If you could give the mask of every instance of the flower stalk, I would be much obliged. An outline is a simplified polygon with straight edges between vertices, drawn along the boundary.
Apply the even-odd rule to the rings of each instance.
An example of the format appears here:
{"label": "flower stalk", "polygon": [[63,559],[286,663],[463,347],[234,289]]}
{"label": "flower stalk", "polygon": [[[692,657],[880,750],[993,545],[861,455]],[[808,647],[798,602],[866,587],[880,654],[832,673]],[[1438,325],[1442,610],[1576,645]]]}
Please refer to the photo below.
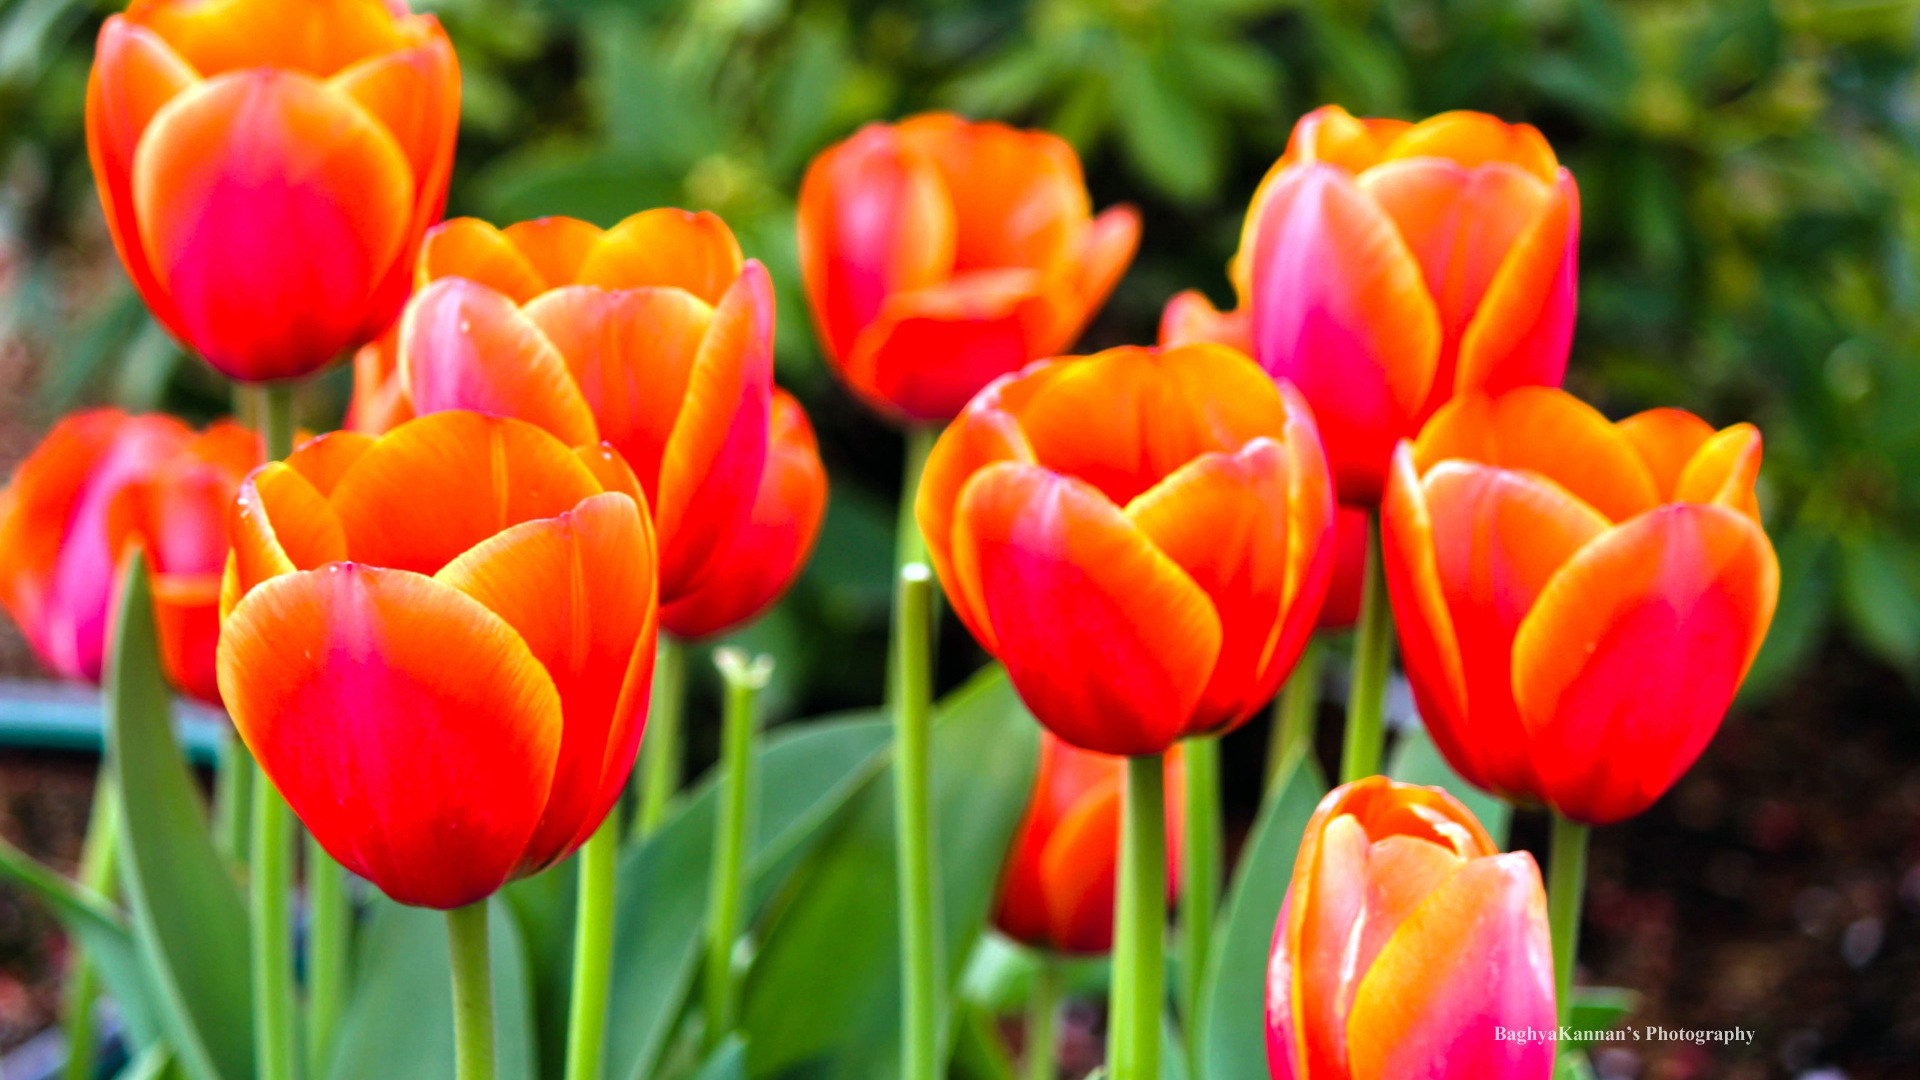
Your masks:
{"label": "flower stalk", "polygon": [[487,903],[481,901],[447,912],[453,993],[456,1049],[456,1080],[494,1080],[496,1075],[493,997]]}
{"label": "flower stalk", "polygon": [[1112,970],[1112,995],[1107,1056],[1110,1080],[1160,1080],[1160,1005],[1165,993],[1165,929],[1166,865],[1164,756],[1145,755],[1129,758],[1124,803]]}
{"label": "flower stalk", "polygon": [[924,563],[908,563],[899,575],[894,629],[895,679],[895,808],[904,1018],[901,1074],[904,1080],[935,1080],[939,1073],[939,988],[944,960],[940,951],[935,842],[930,806],[931,674],[932,585],[930,572]]}
{"label": "flower stalk", "polygon": [[755,708],[759,692],[767,685],[773,671],[773,659],[763,654],[750,659],[738,649],[722,648],[714,656],[725,686],[722,735],[720,811],[716,817],[707,924],[704,994],[706,1046],[715,1048],[736,1025],[739,985],[732,958],[742,925],[745,871],[756,792],[754,764],[756,735]]}
{"label": "flower stalk", "polygon": [[1393,615],[1386,586],[1379,514],[1370,515],[1361,609],[1356,634],[1341,771],[1343,784],[1380,773],[1384,744],[1384,698],[1391,665],[1393,642]]}

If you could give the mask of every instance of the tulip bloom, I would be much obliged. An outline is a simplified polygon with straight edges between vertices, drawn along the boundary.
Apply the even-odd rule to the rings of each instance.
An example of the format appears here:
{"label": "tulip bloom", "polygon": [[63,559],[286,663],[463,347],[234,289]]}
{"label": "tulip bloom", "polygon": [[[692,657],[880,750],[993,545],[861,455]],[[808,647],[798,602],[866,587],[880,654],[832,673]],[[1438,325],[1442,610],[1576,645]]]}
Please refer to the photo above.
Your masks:
{"label": "tulip bloom", "polygon": [[[1126,760],[1075,748],[1043,728],[1033,797],[1016,835],[1001,882],[994,922],[1005,935],[1032,947],[1065,954],[1106,954],[1112,947]],[[1182,858],[1185,771],[1182,752],[1177,746],[1164,763],[1168,813],[1166,833],[1169,902],[1177,898]]]}
{"label": "tulip bloom", "polygon": [[1268,1060],[1273,1080],[1547,1080],[1553,1071],[1554,1043],[1499,1040],[1495,1028],[1553,1030],[1558,1026],[1546,900],[1538,868],[1527,853],[1502,854],[1471,813],[1445,791],[1371,777],[1340,787],[1325,797],[1306,828],[1274,938],[1267,991]]}
{"label": "tulip bloom", "polygon": [[460,77],[452,46],[435,18],[408,14],[403,0],[137,0],[104,23],[88,88],[86,116],[89,152],[107,223],[122,262],[152,313],[175,337],[233,379],[260,381],[304,376],[379,333],[395,317],[408,291],[414,252],[426,227],[442,214],[459,113]]}
{"label": "tulip bloom", "polygon": [[64,418],[19,468],[0,500],[0,602],[19,625],[42,663],[64,677],[98,683],[102,677],[121,556],[133,542],[146,548],[163,662],[171,682],[182,691],[212,703],[220,700],[213,676],[220,574],[228,553],[226,510],[241,479],[259,459],[258,439],[241,427],[223,421],[198,434],[165,415],[134,416],[103,408]]}
{"label": "tulip bloom", "polygon": [[1573,821],[1601,825],[1637,815],[1667,790],[1700,754],[1720,723],[1765,636],[1779,592],[1779,563],[1759,520],[1753,489],[1761,458],[1760,434],[1746,423],[1719,431],[1681,410],[1657,409],[1614,424],[1564,391],[1525,387],[1497,397],[1473,395],[1442,408],[1415,442],[1400,447],[1383,510],[1386,569],[1407,672],[1435,743],[1463,778],[1511,799],[1545,803]]}
{"label": "tulip bloom", "polygon": [[324,436],[249,476],[232,508],[235,553],[228,567],[218,665],[219,685],[241,736],[288,803],[332,857],[403,903],[446,909],[462,907],[563,858],[588,839],[620,796],[644,728],[655,648],[658,608],[655,545],[643,495],[619,456],[604,445],[573,449],[530,423],[462,411],[415,419],[380,438],[345,431]]}
{"label": "tulip bloom", "polygon": [[1139,217],[1131,207],[1114,207],[1094,218],[1077,154],[1058,136],[934,112],[889,125],[873,123],[815,158],[803,181],[797,214],[801,268],[818,335],[828,357],[844,381],[870,405],[911,422],[946,421],[993,379],[1068,349],[1120,279],[1138,246]]}
{"label": "tulip bloom", "polygon": [[783,466],[767,469],[776,420],[772,408],[774,298],[765,268],[743,257],[731,231],[713,214],[657,209],[634,215],[608,231],[570,218],[547,218],[499,229],[472,218],[455,219],[433,229],[421,250],[417,293],[409,300],[393,341],[370,346],[356,363],[354,420],[371,428],[416,414],[464,408],[519,418],[537,425],[572,446],[607,441],[638,475],[660,534],[660,594],[668,605],[684,599],[728,565],[728,552],[750,526],[766,479],[783,485]]}
{"label": "tulip bloom", "polygon": [[1163,350],[1124,348],[1040,364],[991,384],[943,434],[929,457],[915,508],[933,563],[957,612],[986,649],[1005,664],[1015,688],[1042,723],[1076,747],[1125,757],[1160,753],[1184,738],[1230,729],[1271,697],[1299,656],[1314,626],[1331,572],[1332,489],[1312,415],[1299,395],[1232,350],[1204,343]]}
{"label": "tulip bloom", "polygon": [[1446,113],[1418,123],[1354,119],[1338,107],[1325,107],[1300,120],[1288,147],[1254,195],[1232,271],[1244,311],[1220,317],[1196,294],[1177,299],[1172,322],[1216,335],[1242,335],[1263,368],[1296,384],[1315,410],[1342,502],[1370,506],[1379,500],[1393,447],[1455,394],[1561,383],[1575,314],[1579,201],[1574,181],[1536,129],[1469,112]]}

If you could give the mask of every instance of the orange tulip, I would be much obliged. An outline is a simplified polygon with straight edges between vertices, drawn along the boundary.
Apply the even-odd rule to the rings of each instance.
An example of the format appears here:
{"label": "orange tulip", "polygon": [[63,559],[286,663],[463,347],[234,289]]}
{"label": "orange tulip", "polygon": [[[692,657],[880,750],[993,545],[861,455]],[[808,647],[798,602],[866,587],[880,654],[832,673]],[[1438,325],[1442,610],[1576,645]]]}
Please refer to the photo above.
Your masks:
{"label": "orange tulip", "polygon": [[1040,364],[990,385],[942,435],[927,463],[915,510],[935,568],[956,610],[983,646],[1005,664],[1015,687],[1042,723],[1077,747],[1118,756],[1159,753],[1186,737],[1232,728],[1270,698],[1293,665],[1312,631],[1331,572],[1332,491],[1311,412],[1289,384],[1276,384],[1243,355],[1213,344],[1160,349],[1124,348]]}
{"label": "orange tulip", "polygon": [[819,339],[841,378],[870,405],[912,421],[945,421],[993,379],[1068,349],[1124,273],[1139,240],[1139,217],[1130,207],[1114,207],[1094,218],[1077,154],[1057,136],[931,112],[892,125],[872,124],[818,156],[805,175],[799,199],[798,234],[802,271]]}
{"label": "orange tulip", "polygon": [[120,558],[130,545],[138,542],[147,552],[164,665],[171,682],[182,691],[217,704],[213,667],[220,571],[227,557],[226,509],[243,475],[259,460],[259,441],[243,428],[222,421],[197,435],[177,420],[163,415],[133,416],[105,408],[65,417],[19,468],[0,500],[0,600],[43,663],[66,678],[101,681]]}
{"label": "orange tulip", "polygon": [[1753,490],[1761,459],[1761,435],[1747,423],[1719,430],[1680,410],[1657,409],[1615,424],[1559,389],[1523,388],[1495,397],[1473,394],[1437,412],[1418,439],[1398,449],[1383,513],[1386,568],[1405,665],[1434,741],[1462,777],[1509,798],[1546,803],[1570,819],[1600,825],[1639,814],[1673,784],[1710,741],[1764,638],[1775,607],[1780,569],[1760,522]]}
{"label": "orange tulip", "polygon": [[370,431],[412,415],[447,409],[472,409],[527,420],[573,445],[606,440],[631,464],[650,502],[661,541],[660,585],[664,603],[688,597],[728,565],[728,552],[751,523],[765,480],[785,484],[783,466],[767,469],[776,421],[772,411],[774,304],[771,282],[760,262],[744,259],[731,231],[713,214],[656,209],[634,215],[608,231],[568,217],[541,219],[499,229],[470,217],[448,221],[429,232],[417,268],[418,287],[390,341],[367,347],[356,363],[354,420]]}
{"label": "orange tulip", "polygon": [[335,859],[403,903],[449,909],[477,902],[511,879],[546,868],[585,842],[621,795],[644,727],[655,647],[658,608],[655,545],[644,496],[618,454],[603,445],[573,449],[530,423],[464,412],[443,412],[409,422],[380,438],[345,431],[324,436],[249,476],[232,508],[235,552],[226,573],[218,681],[241,737],[307,828]]}
{"label": "orange tulip", "polygon": [[[1043,729],[1033,796],[1017,832],[1001,880],[994,922],[1005,935],[1032,947],[1067,954],[1103,954],[1112,948],[1126,760],[1076,748]],[[1168,816],[1166,836],[1169,903],[1178,897],[1182,858],[1185,772],[1182,750],[1176,746],[1164,765]]]}
{"label": "orange tulip", "polygon": [[1555,984],[1544,890],[1538,868],[1527,853],[1502,854],[1470,812],[1445,791],[1371,777],[1338,788],[1324,799],[1306,828],[1274,939],[1267,992],[1268,1059],[1273,1080],[1546,1080],[1553,1073],[1554,1045],[1549,1039],[1500,1039],[1499,1030],[1546,1033],[1556,1030]]}
{"label": "orange tulip", "polygon": [[413,251],[444,203],[459,112],[460,76],[451,45],[434,17],[409,15],[402,0],[137,0],[103,25],[87,96],[88,149],[110,232],[124,265],[152,312],[177,338],[232,378],[254,381],[301,377],[379,333],[393,319],[406,295]]}
{"label": "orange tulip", "polygon": [[1177,295],[1163,314],[1163,341],[1211,340],[1246,348],[1272,375],[1292,380],[1315,409],[1343,504],[1372,505],[1380,499],[1393,446],[1455,394],[1532,384],[1558,385],[1564,372],[1575,314],[1579,209],[1577,186],[1537,130],[1468,111],[1442,114],[1419,123],[1357,119],[1331,105],[1306,115],[1253,198],[1230,273],[1241,301],[1238,310],[1220,314],[1198,292]]}

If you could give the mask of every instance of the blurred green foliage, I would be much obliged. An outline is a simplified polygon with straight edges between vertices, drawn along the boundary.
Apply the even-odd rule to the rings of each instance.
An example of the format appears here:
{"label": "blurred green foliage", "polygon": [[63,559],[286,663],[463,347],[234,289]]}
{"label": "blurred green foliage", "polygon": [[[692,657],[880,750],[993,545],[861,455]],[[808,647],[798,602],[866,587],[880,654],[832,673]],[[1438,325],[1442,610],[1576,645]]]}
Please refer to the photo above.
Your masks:
{"label": "blurred green foliage", "polygon": [[[787,702],[819,707],[872,699],[879,682],[896,438],[852,404],[821,369],[795,276],[792,199],[810,155],[863,122],[940,106],[1054,128],[1081,148],[1097,203],[1132,200],[1147,213],[1143,254],[1088,342],[1148,341],[1166,295],[1195,284],[1226,300],[1223,269],[1248,195],[1302,111],[1332,100],[1358,113],[1412,116],[1472,107],[1539,124],[1579,179],[1584,199],[1582,310],[1569,385],[1616,416],[1655,404],[1684,404],[1720,424],[1751,418],[1767,433],[1764,501],[1785,569],[1781,611],[1755,680],[1764,692],[1805,664],[1833,628],[1920,681],[1920,72],[1915,66],[1920,0],[627,0],[436,0],[465,70],[464,122],[450,210],[503,221],[563,212],[608,224],[646,205],[716,209],[775,274],[781,294],[780,377],[812,407],[834,475],[834,504],[818,558],[792,600],[751,635],[780,653]],[[111,5],[90,0],[0,0],[0,229],[9,241],[4,329],[31,357],[42,412],[100,399],[201,414],[222,407],[224,388],[151,326],[115,268],[93,201],[82,136],[82,100],[93,35]],[[322,422],[346,385],[338,374],[308,408]]]}

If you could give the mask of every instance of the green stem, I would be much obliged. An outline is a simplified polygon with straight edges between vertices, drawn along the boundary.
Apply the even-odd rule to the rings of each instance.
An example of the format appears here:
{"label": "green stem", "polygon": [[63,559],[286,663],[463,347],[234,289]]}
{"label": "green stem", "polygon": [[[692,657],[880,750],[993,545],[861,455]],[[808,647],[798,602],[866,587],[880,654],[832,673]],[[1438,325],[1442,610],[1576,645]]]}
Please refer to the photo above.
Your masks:
{"label": "green stem", "polygon": [[1548,904],[1559,1017],[1563,1023],[1570,1015],[1574,967],[1576,963],[1591,827],[1554,814],[1552,823],[1548,893]]}
{"label": "green stem", "polygon": [[456,1080],[494,1080],[496,1074],[493,997],[487,903],[481,902],[446,912],[449,940],[452,978],[456,1053]]}
{"label": "green stem", "polygon": [[1341,772],[1343,784],[1380,772],[1384,744],[1383,706],[1387,679],[1390,672],[1393,643],[1393,618],[1386,586],[1380,534],[1379,514],[1375,512],[1370,518],[1361,609],[1356,633]]}
{"label": "green stem", "polygon": [[1057,964],[1051,955],[1039,954],[1029,999],[1025,1038],[1026,1080],[1058,1080],[1058,1067],[1056,1051],[1057,1019],[1061,998],[1061,977]]}
{"label": "green stem", "polygon": [[233,728],[228,727],[223,734],[217,762],[214,799],[215,838],[217,847],[230,863],[244,868],[247,855],[247,823],[255,771],[253,759]]}
{"label": "green stem", "polygon": [[715,661],[725,684],[722,737],[720,812],[716,815],[714,851],[710,880],[704,981],[705,1043],[712,1050],[736,1025],[738,989],[732,956],[741,930],[744,874],[755,790],[754,757],[756,697],[771,676],[774,662],[764,654],[750,661],[738,649],[726,648],[716,652]]}
{"label": "green stem", "polygon": [[[82,853],[80,883],[85,890],[105,900],[113,896],[118,859],[119,801],[104,764],[98,777]],[[98,986],[97,972],[85,952],[75,952],[75,970],[64,1002],[68,1055],[63,1075],[68,1080],[92,1080],[96,1065],[96,1039],[94,1009]]]}
{"label": "green stem", "polygon": [[1318,716],[1325,649],[1319,636],[1310,639],[1275,704],[1266,764],[1266,777],[1269,785],[1281,776],[1287,761],[1295,754],[1311,752]]}
{"label": "green stem", "polygon": [[905,437],[905,452],[902,487],[896,529],[895,568],[896,574],[910,564],[926,562],[928,550],[918,524],[915,509],[918,490],[927,459],[941,431],[937,426],[917,425],[906,430]]}
{"label": "green stem", "polygon": [[293,1080],[293,968],[290,935],[289,893],[293,821],[289,808],[269,778],[262,776],[253,789],[250,868],[251,872],[252,987],[255,1022],[256,1073],[260,1080]]}
{"label": "green stem", "polygon": [[642,746],[638,806],[634,839],[644,839],[652,834],[662,823],[681,782],[685,687],[686,645],[675,638],[663,633],[659,639],[649,720]]}
{"label": "green stem", "polygon": [[324,1067],[343,1013],[347,992],[352,932],[352,916],[346,896],[344,871],[309,833],[305,849],[309,920],[307,1038],[308,1075],[316,1078],[324,1075]]}
{"label": "green stem", "polygon": [[1161,1006],[1165,993],[1166,857],[1164,763],[1161,754],[1128,758],[1117,888],[1108,1049],[1108,1080],[1159,1080]]}
{"label": "green stem", "polygon": [[620,840],[617,813],[609,813],[580,851],[573,968],[565,1075],[568,1080],[599,1080],[603,1072],[611,970],[616,864]]}
{"label": "green stem", "polygon": [[254,416],[257,421],[266,461],[283,460],[292,452],[295,430],[293,392],[296,384],[290,382],[258,384],[258,399]]}
{"label": "green stem", "polygon": [[935,883],[936,855],[930,808],[931,671],[932,582],[926,565],[913,562],[902,569],[898,582],[893,641],[896,669],[894,792],[896,808],[898,893],[900,900],[904,1021],[901,1077],[905,1080],[935,1080],[939,1070],[939,985],[944,962],[936,935],[939,923]]}
{"label": "green stem", "polygon": [[[1222,810],[1220,792],[1220,750],[1217,738],[1204,737],[1188,740],[1183,749],[1186,779],[1183,900],[1181,904],[1182,934],[1183,1015],[1189,1030],[1197,1029],[1211,950],[1222,872]],[[1199,1080],[1206,1069],[1200,1040],[1189,1039],[1189,1077]]]}

